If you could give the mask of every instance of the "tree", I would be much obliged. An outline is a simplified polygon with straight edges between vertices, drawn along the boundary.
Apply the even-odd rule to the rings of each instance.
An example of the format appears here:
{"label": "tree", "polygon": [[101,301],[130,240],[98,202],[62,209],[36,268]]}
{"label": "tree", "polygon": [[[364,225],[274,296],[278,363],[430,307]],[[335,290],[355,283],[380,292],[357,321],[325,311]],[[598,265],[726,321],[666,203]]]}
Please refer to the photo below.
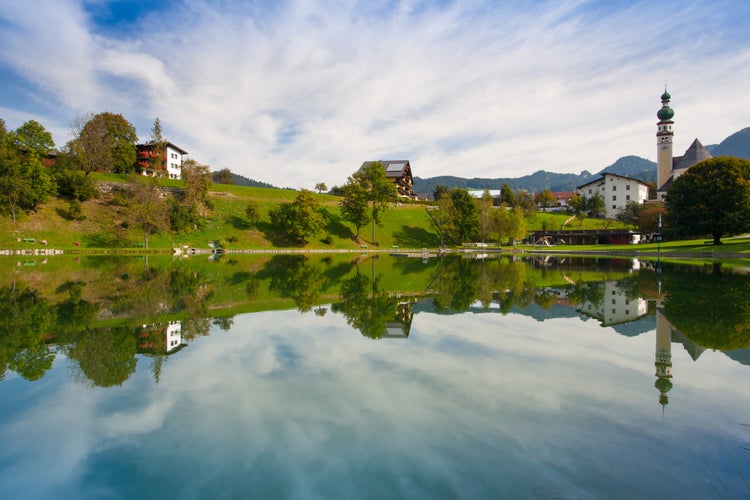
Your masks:
{"label": "tree", "polygon": [[511,243],[526,237],[526,223],[524,213],[520,207],[516,207],[509,209],[507,205],[503,205],[495,212],[495,220],[493,226],[497,233],[498,245],[507,240]]}
{"label": "tree", "polygon": [[601,196],[598,192],[593,194],[594,195],[586,199],[586,210],[589,216],[593,218],[597,218],[602,216],[605,211],[605,202]]}
{"label": "tree", "polygon": [[578,220],[581,226],[583,225],[583,222],[587,216],[587,203],[586,198],[582,197],[577,194],[573,194],[568,202],[568,206],[572,209],[573,213]]}
{"label": "tree", "polygon": [[388,202],[396,198],[397,194],[395,185],[387,179],[384,168],[381,162],[372,162],[362,168],[352,176],[364,189],[367,194],[367,198],[370,204],[371,211],[370,218],[372,225],[371,241],[375,245],[375,225],[382,225],[381,214],[387,207]]}
{"label": "tree", "polygon": [[181,170],[182,179],[186,185],[183,194],[183,202],[190,206],[195,207],[200,212],[202,208],[210,208],[211,204],[208,197],[208,193],[211,182],[211,175],[209,166],[199,163],[191,158],[183,162]]}
{"label": "tree", "polygon": [[230,185],[234,184],[234,175],[229,168],[224,168],[220,170],[211,174],[213,182],[220,184],[225,184]]}
{"label": "tree", "polygon": [[545,213],[547,208],[556,206],[557,201],[550,189],[545,189],[536,196],[535,203],[542,208]]}
{"label": "tree", "polygon": [[135,144],[137,140],[136,129],[122,115],[105,112],[96,115],[80,117],[74,121],[73,126],[75,137],[68,145],[68,149],[77,159],[79,167],[87,173],[94,171],[121,173],[129,173],[135,170],[136,152]]}
{"label": "tree", "polygon": [[251,226],[256,226],[260,220],[261,217],[260,212],[260,207],[257,201],[253,200],[249,200],[246,207],[245,212],[246,217],[248,221]]}
{"label": "tree", "polygon": [[455,188],[450,191],[450,197],[452,204],[452,223],[458,240],[464,242],[473,240],[478,232],[479,226],[478,210],[477,203],[473,197],[464,189]]}
{"label": "tree", "polygon": [[728,157],[719,157],[706,160],[694,166],[671,183],[668,189],[666,198],[667,220],[671,232],[683,236],[705,234],[712,234],[714,246],[721,244],[721,237],[726,234],[735,234],[750,230],[750,160]]}
{"label": "tree", "polygon": [[49,170],[43,164],[38,154],[34,151],[20,151],[15,144],[15,134],[6,131],[4,122],[0,120],[0,211],[11,214],[14,224],[19,211],[30,211],[35,209],[40,203],[44,203],[48,197],[56,190],[56,185]]}
{"label": "tree", "polygon": [[536,204],[532,195],[528,191],[522,190],[516,194],[515,199],[515,206],[521,208],[526,216],[530,216],[534,214],[536,210]]}
{"label": "tree", "polygon": [[489,191],[485,189],[479,201],[479,212],[481,232],[481,239],[482,243],[485,243],[489,226],[490,228],[493,215],[492,209],[493,211],[494,200]]}
{"label": "tree", "polygon": [[616,219],[621,222],[632,227],[639,227],[640,215],[643,206],[635,201],[629,201],[624,208],[621,209],[616,215]]}
{"label": "tree", "polygon": [[448,194],[449,190],[447,186],[443,185],[437,185],[434,189],[432,195],[433,196],[433,200],[437,201],[441,199],[443,196]]}
{"label": "tree", "polygon": [[148,248],[149,235],[162,231],[168,227],[169,221],[164,199],[155,179],[151,177],[132,175],[130,179],[130,194],[128,212],[129,225],[142,229],[144,240],[144,247]]}
{"label": "tree", "polygon": [[315,189],[318,193],[322,193],[328,191],[328,189],[325,183],[324,182],[320,182],[315,185]]}
{"label": "tree", "polygon": [[318,211],[318,203],[311,191],[302,188],[295,201],[288,203],[284,203],[272,209],[269,213],[270,218],[273,225],[285,232],[288,239],[297,243],[302,244],[306,243],[308,238],[321,230],[324,224],[324,220],[322,216]]}
{"label": "tree", "polygon": [[354,178],[350,177],[342,189],[342,198],[340,202],[341,212],[342,218],[346,221],[352,223],[355,227],[355,239],[359,240],[361,228],[370,222],[371,218],[369,207],[369,201],[367,192],[363,186]]}
{"label": "tree", "polygon": [[501,205],[503,202],[510,206],[515,206],[515,196],[513,191],[511,187],[507,183],[503,183],[501,187],[500,198]]}
{"label": "tree", "polygon": [[17,129],[13,134],[12,141],[15,148],[22,152],[34,152],[41,158],[51,152],[55,146],[51,133],[46,130],[42,125],[34,120],[30,120]]}
{"label": "tree", "polygon": [[[151,134],[150,141],[153,146],[151,150],[151,154],[148,161],[150,170],[156,175],[164,169],[166,154],[166,142],[163,137],[161,129],[160,119],[157,117],[151,130]],[[191,162],[195,160],[187,160]]]}

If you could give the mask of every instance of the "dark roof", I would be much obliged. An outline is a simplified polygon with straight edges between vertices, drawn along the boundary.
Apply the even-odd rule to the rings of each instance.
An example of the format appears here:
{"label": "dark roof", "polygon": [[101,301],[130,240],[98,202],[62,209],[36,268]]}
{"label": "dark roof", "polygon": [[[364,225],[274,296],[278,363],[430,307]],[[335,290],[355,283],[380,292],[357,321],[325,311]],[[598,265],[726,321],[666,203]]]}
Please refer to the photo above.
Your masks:
{"label": "dark roof", "polygon": [[385,169],[386,177],[391,178],[395,177],[398,178],[411,173],[410,164],[408,160],[382,160],[378,161],[365,161],[360,168],[360,170],[373,163],[381,163]]}
{"label": "dark roof", "polygon": [[[179,153],[183,155],[187,155],[189,153],[173,143],[172,143],[168,141],[164,141],[164,144],[169,147],[173,149],[178,151]],[[149,141],[149,142],[138,144],[137,147],[143,147],[147,148],[152,147],[156,144],[155,143],[154,141]]]}
{"label": "dark roof", "polygon": [[686,151],[684,155],[680,157],[675,157],[673,160],[673,169],[687,169],[704,160],[712,158],[712,156],[704,146],[700,142],[697,137]]}
{"label": "dark roof", "polygon": [[589,185],[598,183],[604,180],[607,176],[611,176],[631,180],[643,185],[648,186],[647,183],[635,178],[621,175],[607,172],[601,172],[599,178],[576,187],[576,189],[580,189]]}

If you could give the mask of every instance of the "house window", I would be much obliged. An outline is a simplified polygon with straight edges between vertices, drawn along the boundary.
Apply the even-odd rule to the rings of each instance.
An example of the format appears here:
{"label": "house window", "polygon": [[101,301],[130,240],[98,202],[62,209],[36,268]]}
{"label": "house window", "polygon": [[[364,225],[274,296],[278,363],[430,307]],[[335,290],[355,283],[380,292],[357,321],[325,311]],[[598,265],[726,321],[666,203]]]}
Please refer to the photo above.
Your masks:
{"label": "house window", "polygon": [[588,194],[592,194],[592,189],[589,189],[588,192]]}
{"label": "house window", "polygon": [[612,191],[616,191],[616,187],[618,186],[614,185],[612,187]]}
{"label": "house window", "polygon": [[612,205],[612,209],[614,210],[618,208],[617,207],[616,205]]}
{"label": "house window", "polygon": [[626,200],[630,200],[630,195],[626,195]]}
{"label": "house window", "polygon": [[612,304],[615,305],[616,303],[616,299],[613,298],[612,300]]}
{"label": "house window", "polygon": [[626,190],[630,190],[630,185],[629,184],[625,186],[627,187],[625,188]]}
{"label": "house window", "polygon": [[613,195],[612,200],[615,201],[616,201],[616,196]]}

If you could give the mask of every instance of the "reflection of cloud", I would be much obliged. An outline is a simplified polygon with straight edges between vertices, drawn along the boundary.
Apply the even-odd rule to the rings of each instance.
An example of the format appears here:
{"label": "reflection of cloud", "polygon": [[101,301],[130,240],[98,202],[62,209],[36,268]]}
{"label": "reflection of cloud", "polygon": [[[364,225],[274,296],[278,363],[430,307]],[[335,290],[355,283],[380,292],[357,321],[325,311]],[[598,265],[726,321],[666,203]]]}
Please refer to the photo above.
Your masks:
{"label": "reflection of cloud", "polygon": [[[289,311],[237,316],[229,333],[215,331],[169,359],[158,386],[153,384],[145,364],[121,387],[104,390],[57,382],[58,371],[45,378],[48,394],[17,413],[3,430],[0,463],[14,462],[12,482],[4,480],[0,492],[19,491],[32,479],[39,497],[99,487],[137,493],[133,477],[149,482],[157,466],[171,471],[158,479],[170,496],[206,496],[220,490],[233,497],[234,488],[252,488],[256,496],[361,497],[364,492],[373,497],[483,496],[489,489],[510,496],[601,496],[601,491],[633,491],[637,484],[666,484],[665,489],[688,480],[697,458],[683,449],[680,436],[691,435],[689,446],[705,445],[704,425],[715,424],[711,413],[703,411],[702,403],[721,407],[724,415],[735,415],[748,390],[739,384],[724,394],[714,390],[728,377],[737,378],[739,367],[720,356],[706,356],[712,366],[691,377],[685,365],[676,379],[683,395],[670,403],[670,422],[665,426],[653,396],[653,334],[628,339],[592,323],[572,318],[543,322],[512,314],[454,315],[416,314],[408,341],[367,340],[346,325],[342,315],[312,316]],[[129,485],[102,464],[104,457],[127,469]],[[677,465],[664,468],[664,449],[673,448],[667,454]],[[607,477],[610,485],[601,485],[593,477]],[[55,470],[40,480],[39,470]],[[688,362],[677,354],[675,367]]]}
{"label": "reflection of cloud", "polygon": [[745,126],[744,113],[723,113],[724,96],[732,95],[735,109],[749,108],[744,86],[748,78],[747,9],[735,2],[641,3],[606,4],[577,1],[512,4],[485,1],[405,3],[343,1],[323,10],[315,2],[178,1],[127,10],[140,13],[127,20],[107,13],[117,11],[117,2],[97,2],[40,0],[33,2],[3,2],[0,9],[0,67],[10,95],[24,97],[0,105],[53,126],[58,143],[66,140],[66,124],[76,115],[91,111],[123,112],[145,136],[157,115],[170,139],[185,146],[197,160],[276,184],[312,187],[316,181],[341,184],[365,159],[408,157],[421,177],[461,173],[467,177],[511,176],[541,169],[564,171],[602,168],[626,153],[651,158],[654,115],[665,79],[673,89],[684,149],[695,136],[710,144]]}

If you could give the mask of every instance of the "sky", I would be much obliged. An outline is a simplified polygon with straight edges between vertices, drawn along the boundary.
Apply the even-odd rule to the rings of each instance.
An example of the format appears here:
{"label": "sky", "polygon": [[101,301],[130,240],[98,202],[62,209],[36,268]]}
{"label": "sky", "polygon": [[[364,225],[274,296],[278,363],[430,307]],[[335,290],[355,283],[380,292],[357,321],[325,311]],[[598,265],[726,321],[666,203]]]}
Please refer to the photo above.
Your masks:
{"label": "sky", "polygon": [[742,0],[676,1],[552,1],[204,0],[33,0],[0,0],[0,116],[11,130],[34,118],[51,131],[58,148],[71,139],[71,122],[87,113],[118,112],[136,127],[140,140],[148,140],[156,116],[160,119],[164,136],[199,162],[281,187],[312,188],[319,182],[341,185],[364,161],[408,159],[415,176],[518,177],[542,170],[565,173],[596,172],[628,154],[656,160],[656,113],[661,105],[659,98],[667,84],[675,114],[675,155],[682,154],[696,137],[705,145],[714,144],[750,124],[750,34],[750,2]]}

